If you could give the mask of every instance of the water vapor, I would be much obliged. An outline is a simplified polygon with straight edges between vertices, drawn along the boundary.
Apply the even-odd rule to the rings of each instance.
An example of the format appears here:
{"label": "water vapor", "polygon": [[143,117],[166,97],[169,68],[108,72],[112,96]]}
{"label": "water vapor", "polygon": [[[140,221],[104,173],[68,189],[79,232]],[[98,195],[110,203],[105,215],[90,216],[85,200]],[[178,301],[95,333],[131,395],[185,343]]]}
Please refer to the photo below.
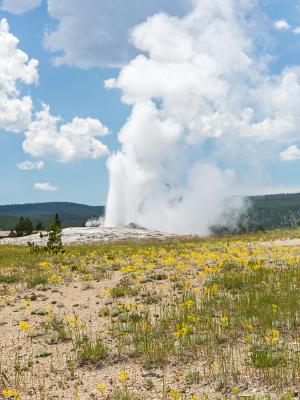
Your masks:
{"label": "water vapor", "polygon": [[270,59],[262,47],[263,30],[258,34],[259,13],[255,0],[200,0],[194,2],[194,10],[182,19],[162,13],[155,15],[133,30],[131,41],[141,53],[121,69],[118,78],[106,81],[107,89],[119,89],[122,93],[122,101],[132,108],[131,114],[119,133],[120,151],[112,155],[108,161],[110,181],[105,222],[106,226],[126,225],[132,222],[150,228],[179,233],[194,233],[207,234],[211,226],[224,221],[224,212],[230,208],[234,215],[238,216],[238,210],[243,208],[243,201],[232,197],[239,180],[238,173],[227,160],[231,160],[230,147],[235,148],[235,154],[246,144],[255,148],[270,142],[282,145],[290,144],[295,138],[300,125],[299,105],[300,99],[299,68],[287,68],[277,75],[271,74],[268,64]]}

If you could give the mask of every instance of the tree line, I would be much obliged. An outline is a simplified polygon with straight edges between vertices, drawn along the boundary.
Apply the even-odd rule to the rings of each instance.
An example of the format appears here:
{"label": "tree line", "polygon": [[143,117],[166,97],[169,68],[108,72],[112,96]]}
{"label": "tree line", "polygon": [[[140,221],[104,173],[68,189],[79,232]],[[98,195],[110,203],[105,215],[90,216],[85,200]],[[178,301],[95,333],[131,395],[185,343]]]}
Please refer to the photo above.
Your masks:
{"label": "tree line", "polygon": [[43,246],[43,245],[36,244],[33,242],[27,242],[31,252],[41,252],[45,251],[53,253],[58,253],[63,252],[62,235],[61,221],[57,213],[51,221],[50,220],[48,231],[44,234],[43,232],[45,229],[42,223],[38,222],[34,228],[32,221],[27,217],[21,216],[14,229],[10,234],[11,237],[21,237],[28,236],[35,232],[40,232],[40,238],[47,238],[47,244]]}
{"label": "tree line", "polygon": [[[47,229],[41,221],[39,221],[35,226],[33,223],[30,219],[31,218],[21,216],[14,228],[10,233],[10,237],[19,237],[28,236],[36,232],[36,233],[41,232],[47,230]],[[59,218],[58,214],[55,214],[54,221],[55,219],[59,226],[61,226],[61,222]],[[50,229],[53,222],[53,219],[49,224],[49,228],[48,231]]]}
{"label": "tree line", "polygon": [[40,221],[34,226],[31,220],[27,217],[25,217],[21,216],[14,228],[10,233],[10,237],[21,237],[30,235],[34,233],[34,231],[39,232],[45,230],[45,228],[43,225],[41,221]]}

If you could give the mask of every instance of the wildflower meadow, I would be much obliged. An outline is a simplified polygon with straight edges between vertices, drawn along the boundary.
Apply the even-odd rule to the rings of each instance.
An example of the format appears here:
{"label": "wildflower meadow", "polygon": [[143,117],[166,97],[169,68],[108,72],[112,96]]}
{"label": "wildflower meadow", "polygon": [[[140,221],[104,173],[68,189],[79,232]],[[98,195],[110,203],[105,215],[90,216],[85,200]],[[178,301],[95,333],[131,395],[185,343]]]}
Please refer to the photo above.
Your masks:
{"label": "wildflower meadow", "polygon": [[82,399],[121,400],[161,399],[166,400],[241,399],[295,399],[299,397],[300,373],[300,247],[288,242],[275,240],[298,237],[299,231],[294,230],[236,237],[159,241],[131,241],[93,245],[67,246],[63,254],[33,253],[25,246],[0,246],[0,399],[70,400]]}

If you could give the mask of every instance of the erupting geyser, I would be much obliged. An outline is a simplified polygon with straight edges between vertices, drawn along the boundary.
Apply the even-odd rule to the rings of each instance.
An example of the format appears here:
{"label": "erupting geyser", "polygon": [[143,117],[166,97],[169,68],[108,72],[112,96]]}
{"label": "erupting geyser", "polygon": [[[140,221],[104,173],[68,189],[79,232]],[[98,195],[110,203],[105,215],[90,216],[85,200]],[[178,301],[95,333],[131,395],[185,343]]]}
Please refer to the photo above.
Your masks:
{"label": "erupting geyser", "polygon": [[[207,137],[218,137],[220,128],[212,112],[214,108],[220,108],[220,103],[224,101],[225,88],[218,69],[220,54],[215,54],[203,40],[205,33],[198,28],[202,19],[206,19],[207,32],[213,27],[214,21],[207,20],[214,11],[213,7],[209,12],[206,7],[197,6],[194,12],[182,20],[163,14],[157,15],[134,29],[132,39],[137,48],[147,52],[149,56],[140,55],[121,70],[118,80],[108,80],[105,87],[112,88],[117,87],[123,90],[123,101],[132,106],[132,114],[119,133],[121,151],[112,155],[108,161],[110,181],[106,212],[105,225],[111,227],[135,223],[148,228],[180,233],[207,233],[210,226],[222,217],[229,184],[228,174],[223,172],[214,164],[203,161],[199,162],[202,144]],[[241,41],[234,44],[231,50],[238,52],[245,44]],[[224,24],[230,24],[228,18],[224,11]],[[223,68],[238,68],[235,64]],[[222,36],[223,28],[216,35]],[[202,15],[204,10],[209,15]]]}
{"label": "erupting geyser", "polygon": [[107,203],[105,221],[105,226],[112,227],[126,225],[137,220],[137,191],[139,186],[137,181],[137,175],[138,171],[131,167],[130,163],[123,154],[120,152],[111,157],[108,162],[108,166],[110,173],[110,183]]}
{"label": "erupting geyser", "polygon": [[[123,66],[118,78],[106,81],[106,89],[121,89],[123,102],[131,107],[131,114],[119,133],[120,151],[112,155],[108,161],[110,181],[105,224],[109,226],[127,225],[133,222],[144,227],[177,233],[208,233],[211,225],[224,223],[224,211],[233,210],[236,217],[243,202],[230,196],[235,193],[236,185],[253,178],[252,184],[262,176],[261,170],[253,171],[271,149],[274,153],[275,143],[285,140],[287,144],[298,134],[300,123],[299,111],[300,95],[300,68],[285,69],[280,75],[271,75],[266,64],[271,58],[266,55],[257,34],[257,22],[259,18],[255,11],[257,2],[253,0],[194,0],[194,10],[183,18],[173,17],[163,13],[155,15],[132,31],[131,41],[141,53],[127,65]],[[273,146],[264,145],[264,155],[261,151],[261,144],[272,140]]]}

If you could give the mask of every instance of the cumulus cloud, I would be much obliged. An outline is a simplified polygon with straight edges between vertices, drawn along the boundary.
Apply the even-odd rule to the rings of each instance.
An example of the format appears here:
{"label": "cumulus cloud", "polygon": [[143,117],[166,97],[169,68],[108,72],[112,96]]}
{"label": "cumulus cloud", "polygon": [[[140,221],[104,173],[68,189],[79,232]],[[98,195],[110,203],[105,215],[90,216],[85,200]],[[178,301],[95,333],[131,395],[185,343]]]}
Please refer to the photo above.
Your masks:
{"label": "cumulus cloud", "polygon": [[46,183],[36,183],[35,182],[34,187],[36,190],[52,192],[58,191],[58,188],[52,185],[48,182],[44,182]]}
{"label": "cumulus cloud", "polygon": [[43,0],[2,0],[0,8],[1,10],[9,12],[13,14],[21,15],[41,5],[42,1]]}
{"label": "cumulus cloud", "polygon": [[276,21],[274,24],[275,29],[280,30],[289,30],[291,27],[288,22],[284,19],[283,19]]}
{"label": "cumulus cloud", "polygon": [[300,34],[300,27],[299,26],[295,28],[294,27],[293,32],[296,34]]}
{"label": "cumulus cloud", "polygon": [[29,85],[37,83],[38,79],[38,61],[34,59],[29,60],[27,54],[18,48],[19,41],[9,30],[9,25],[6,19],[0,20],[0,129],[13,132],[20,132],[26,128],[31,121],[32,107],[32,101],[30,96],[22,96],[20,89],[23,85]]}
{"label": "cumulus cloud", "polygon": [[30,123],[28,129],[25,133],[26,138],[23,144],[24,151],[32,156],[37,157],[56,160],[60,162],[69,162],[79,158],[88,158],[95,159],[109,154],[108,147],[97,138],[106,135],[110,132],[99,120],[90,118],[85,119],[76,117],[70,122],[58,126],[61,117],[56,117],[51,115],[49,106],[44,104],[42,110],[36,113],[36,117],[34,121]]}
{"label": "cumulus cloud", "polygon": [[[70,122],[58,125],[61,117],[55,117],[50,114],[49,106],[43,104],[43,109],[35,114],[35,119],[32,119],[32,100],[30,96],[22,96],[21,91],[22,85],[30,85],[38,82],[38,60],[29,60],[28,55],[18,48],[19,41],[9,30],[9,26],[5,18],[0,23],[0,129],[13,132],[21,132],[26,130],[23,148],[27,154],[35,157],[52,159],[62,162],[68,162],[80,158],[90,158],[94,159],[109,154],[108,147],[97,138],[106,135],[110,132],[98,119],[76,117]],[[17,165],[19,169],[39,169],[43,167],[42,161],[36,163],[26,161]]]}
{"label": "cumulus cloud", "polygon": [[130,30],[137,24],[142,22],[150,15],[162,10],[179,15],[184,13],[190,7],[190,1],[174,0],[170,1],[160,0],[143,1],[139,0],[100,0],[48,0],[48,11],[50,16],[58,21],[57,28],[46,33],[45,38],[45,45],[47,49],[58,54],[55,58],[55,63],[58,65],[63,63],[83,68],[95,66],[118,66],[128,61],[136,52],[134,48],[129,42]]}
{"label": "cumulus cloud", "polygon": [[[187,232],[207,233],[210,225],[221,220],[224,209],[228,206],[228,195],[234,191],[234,185],[238,183],[241,154],[245,154],[244,168],[249,168],[249,175],[254,165],[269,154],[270,150],[297,138],[300,126],[300,69],[296,67],[283,69],[279,74],[271,74],[267,63],[270,57],[262,51],[261,43],[257,43],[259,29],[255,0],[197,0],[193,12],[182,18],[162,13],[153,16],[132,31],[132,42],[141,53],[123,67],[117,79],[111,79],[106,82],[107,89],[121,89],[123,102],[132,107],[131,115],[119,133],[121,151],[109,158],[110,184],[107,206],[106,225],[126,224],[134,221],[142,225],[164,230]],[[228,166],[237,173],[227,174]],[[261,145],[265,149],[261,155]],[[192,166],[190,159],[196,160]],[[205,158],[203,149],[206,145]]]}
{"label": "cumulus cloud", "polygon": [[41,170],[44,166],[45,165],[44,161],[41,160],[41,161],[34,162],[26,160],[27,161],[25,161],[21,163],[17,164],[17,167],[21,170]]}
{"label": "cumulus cloud", "polygon": [[283,161],[290,161],[299,160],[300,158],[300,150],[296,145],[292,145],[287,148],[287,149],[280,153],[280,159]]}

